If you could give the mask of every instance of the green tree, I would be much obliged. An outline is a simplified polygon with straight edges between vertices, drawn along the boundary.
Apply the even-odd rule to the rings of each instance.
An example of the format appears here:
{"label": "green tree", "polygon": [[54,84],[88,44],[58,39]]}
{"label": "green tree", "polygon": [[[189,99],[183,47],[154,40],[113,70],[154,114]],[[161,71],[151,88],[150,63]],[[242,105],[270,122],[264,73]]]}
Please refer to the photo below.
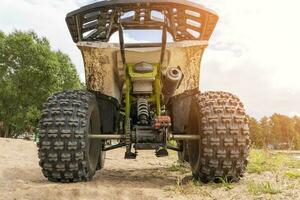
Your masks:
{"label": "green tree", "polygon": [[250,137],[252,144],[255,148],[262,148],[264,145],[264,134],[263,136],[261,128],[258,122],[255,118],[251,117],[250,116],[249,121]]}
{"label": "green tree", "polygon": [[271,146],[275,148],[288,149],[286,148],[300,149],[300,117],[296,116],[292,118],[288,116],[274,113],[271,117],[265,117],[261,118],[259,122],[254,118],[249,117],[250,127],[250,135],[253,146],[257,148],[266,147]]}
{"label": "green tree", "polygon": [[270,122],[269,118],[265,116],[266,117],[261,118],[261,120],[259,122],[261,130],[261,132],[263,139],[263,144],[266,148],[267,145],[272,143],[272,134],[271,129]]}
{"label": "green tree", "polygon": [[293,119],[287,116],[274,113],[271,117],[271,123],[272,135],[274,139],[273,143],[280,146],[281,145],[289,145],[289,147],[293,147],[294,142],[296,134],[295,133],[295,125]]}
{"label": "green tree", "polygon": [[75,67],[68,56],[60,51],[52,51],[49,42],[46,38],[40,38],[33,32],[26,32],[16,31],[8,35],[0,31],[0,118],[6,137],[13,133],[17,134],[30,129],[36,126],[42,107],[42,103],[53,93],[70,89],[79,89],[81,86]]}
{"label": "green tree", "polygon": [[300,117],[295,116],[293,119],[294,120],[295,128],[294,127],[295,131],[295,137],[294,141],[295,149],[300,149]]}

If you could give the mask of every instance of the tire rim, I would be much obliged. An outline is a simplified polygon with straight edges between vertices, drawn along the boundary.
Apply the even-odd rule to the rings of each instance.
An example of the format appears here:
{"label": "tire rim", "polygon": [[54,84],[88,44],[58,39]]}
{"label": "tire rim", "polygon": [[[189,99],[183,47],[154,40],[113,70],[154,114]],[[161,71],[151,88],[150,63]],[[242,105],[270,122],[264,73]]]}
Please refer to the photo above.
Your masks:
{"label": "tire rim", "polygon": [[[97,165],[98,159],[98,155],[99,141],[89,138],[88,141],[88,159],[90,167],[93,170],[95,170]],[[99,134],[98,125],[99,127],[99,121],[97,121],[97,116],[96,118],[97,113],[95,109],[93,109],[93,112],[92,112],[89,120],[88,135],[95,134]]]}

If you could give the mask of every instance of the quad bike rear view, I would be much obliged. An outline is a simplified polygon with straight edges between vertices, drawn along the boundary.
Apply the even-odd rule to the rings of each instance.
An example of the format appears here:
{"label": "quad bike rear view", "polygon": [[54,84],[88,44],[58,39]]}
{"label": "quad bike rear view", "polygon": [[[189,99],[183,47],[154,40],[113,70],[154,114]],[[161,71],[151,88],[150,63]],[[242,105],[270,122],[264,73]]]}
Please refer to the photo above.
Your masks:
{"label": "quad bike rear view", "polygon": [[[87,91],[67,91],[55,94],[46,101],[40,122],[39,158],[43,173],[50,181],[67,182],[74,182],[91,180],[96,171],[103,169],[106,152],[117,148],[124,147],[124,159],[136,159],[139,150],[153,150],[157,157],[168,156],[168,150],[174,150],[178,152],[179,159],[190,163],[191,169],[194,177],[205,182],[212,181],[225,177],[229,180],[238,180],[243,174],[246,166],[249,147],[249,132],[248,123],[243,105],[237,97],[227,92],[199,92],[200,61],[218,20],[218,16],[214,12],[194,3],[182,0],[117,0],[98,2],[81,8],[68,14],[66,20],[73,40],[82,52],[85,69]],[[162,36],[161,43],[125,43],[124,30],[142,30],[161,30]],[[109,43],[111,36],[118,31],[119,36],[119,44]],[[176,140],[177,146],[168,145],[170,140]],[[168,33],[175,42],[167,43]],[[112,141],[119,141],[113,145]]]}

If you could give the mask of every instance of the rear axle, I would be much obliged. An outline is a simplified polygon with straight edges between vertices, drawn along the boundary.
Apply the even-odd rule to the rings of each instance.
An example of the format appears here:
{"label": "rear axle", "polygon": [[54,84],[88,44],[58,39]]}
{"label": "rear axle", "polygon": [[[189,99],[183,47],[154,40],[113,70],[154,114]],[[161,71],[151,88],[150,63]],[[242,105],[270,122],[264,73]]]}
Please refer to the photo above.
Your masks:
{"label": "rear axle", "polygon": [[[125,135],[109,134],[102,134],[96,135],[98,134],[92,134],[94,135],[89,135],[89,138],[92,139],[108,140],[115,139],[125,139]],[[177,134],[170,134],[169,137],[170,140],[198,140],[200,139],[200,135],[193,135]]]}

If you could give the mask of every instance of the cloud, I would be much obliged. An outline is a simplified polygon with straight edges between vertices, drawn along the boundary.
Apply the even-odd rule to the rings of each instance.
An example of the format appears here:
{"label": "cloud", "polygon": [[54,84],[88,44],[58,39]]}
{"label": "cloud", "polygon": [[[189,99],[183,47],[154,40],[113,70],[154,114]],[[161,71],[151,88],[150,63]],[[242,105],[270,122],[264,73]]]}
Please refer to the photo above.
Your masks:
{"label": "cloud", "polygon": [[[224,90],[237,94],[244,102],[249,113],[257,118],[275,112],[292,115],[300,112],[300,86],[299,82],[300,66],[299,50],[300,46],[300,29],[297,21],[300,17],[298,0],[281,1],[267,0],[253,0],[249,1],[233,0],[201,0],[201,4],[216,11],[220,15],[220,20],[210,41],[210,45],[205,54],[202,61],[201,80],[201,90]],[[65,15],[69,12],[89,3],[95,2],[95,0],[77,0],[73,1],[67,0],[1,0],[0,13],[0,28],[6,32],[10,32],[15,29],[28,30],[32,29],[40,35],[45,36],[49,39],[54,49],[59,49],[68,54],[76,65],[81,78],[84,79],[84,73],[82,59],[80,52],[72,41],[65,22]],[[132,42],[143,41],[151,41],[154,34],[126,34],[126,41]],[[118,42],[117,33],[112,37],[112,41]]]}
{"label": "cloud", "polygon": [[242,56],[229,64],[221,62],[227,60],[221,56],[232,58],[234,54],[225,55],[222,53],[211,50],[207,50],[206,54],[211,56],[213,59],[207,58],[205,62],[203,63],[201,73],[201,91],[225,91],[230,92],[239,96],[245,105],[247,112],[252,116],[259,118],[265,115],[270,115],[275,112],[276,112],[288,115],[300,114],[300,106],[298,106],[300,98],[300,91],[293,89],[277,88],[272,85],[272,77],[265,76],[270,73],[268,68],[262,68],[252,67],[256,65],[256,61],[250,59],[246,56]]}
{"label": "cloud", "polygon": [[[300,71],[299,65],[300,61],[297,57],[300,43],[298,36],[300,33],[300,29],[295,26],[296,20],[300,15],[297,11],[298,1],[294,0],[290,0],[288,4],[282,4],[282,1],[274,1],[268,0],[262,1],[258,0],[246,1],[235,0],[218,2],[215,0],[203,1],[211,5],[220,14],[220,21],[211,42],[211,49],[226,51],[232,51],[233,45],[238,45],[239,51],[248,56],[253,60],[257,61],[256,65],[265,68],[269,68],[272,73],[272,76],[277,73],[284,73],[284,75],[292,75]],[[220,45],[228,47],[225,49],[217,49],[213,47]],[[283,75],[281,79],[275,81],[282,81],[282,85],[286,83],[286,79]],[[283,67],[283,65],[290,65],[287,67]]]}
{"label": "cloud", "polygon": [[212,0],[205,0],[200,2],[218,12],[220,19],[208,49],[203,58],[202,66],[201,83],[203,90],[225,90],[230,91],[240,96],[245,103],[247,109],[250,114],[256,117],[260,117],[264,115],[269,115],[274,112],[278,112],[289,115],[300,113],[300,106],[297,105],[300,100],[300,83],[299,79],[300,69],[300,61],[298,54],[300,46],[300,42],[299,38],[300,30],[296,25],[300,15],[297,9],[300,3],[296,0],[291,0],[286,3],[279,1],[266,0],[262,1],[258,0],[247,1],[233,0],[222,1]]}

